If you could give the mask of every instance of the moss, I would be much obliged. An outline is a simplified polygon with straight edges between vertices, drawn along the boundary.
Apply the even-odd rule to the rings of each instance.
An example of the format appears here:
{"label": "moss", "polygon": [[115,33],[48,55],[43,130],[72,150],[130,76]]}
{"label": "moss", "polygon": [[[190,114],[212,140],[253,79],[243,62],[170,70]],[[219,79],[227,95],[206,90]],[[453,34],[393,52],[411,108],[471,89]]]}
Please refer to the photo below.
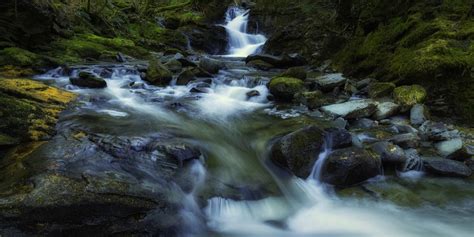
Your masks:
{"label": "moss", "polygon": [[410,86],[403,86],[395,88],[393,92],[393,96],[396,102],[400,104],[402,107],[409,108],[414,105],[419,103],[423,103],[426,98],[427,94],[426,90],[421,86],[419,85],[412,85]]}
{"label": "moss", "polygon": [[268,87],[270,91],[277,100],[285,101],[289,102],[293,99],[295,94],[304,90],[304,82],[301,80],[296,78],[286,77],[277,77],[275,78],[274,78],[269,82]]}
{"label": "moss", "polygon": [[395,88],[396,87],[394,83],[379,82],[375,82],[370,84],[368,90],[369,96],[372,98],[379,98],[383,97],[390,96]]}
{"label": "moss", "polygon": [[307,106],[308,108],[313,109],[317,109],[322,106],[328,104],[328,100],[321,91],[312,91],[308,92],[304,91],[306,92],[302,92],[295,94],[295,102],[303,104]]}
{"label": "moss", "polygon": [[0,108],[0,133],[21,141],[33,141],[42,140],[49,137],[54,131],[54,126],[60,112],[65,108],[66,104],[74,100],[76,96],[72,93],[60,90],[56,88],[45,85],[39,82],[25,79],[0,79],[0,104],[3,104]]}
{"label": "moss", "polygon": [[20,67],[11,65],[8,65],[0,67],[0,77],[11,78],[27,77],[31,77],[34,75],[38,73],[33,70],[33,69],[27,67],[27,68]]}
{"label": "moss", "polygon": [[154,59],[150,60],[146,75],[145,80],[151,83],[151,84],[165,86],[169,84],[171,82],[172,78],[172,73],[163,65],[157,60],[153,58]]}
{"label": "moss", "polygon": [[11,48],[6,48],[2,50],[0,50],[0,65],[26,66],[36,65],[40,64],[40,56],[37,55],[29,51],[19,48],[13,47],[9,47]]}

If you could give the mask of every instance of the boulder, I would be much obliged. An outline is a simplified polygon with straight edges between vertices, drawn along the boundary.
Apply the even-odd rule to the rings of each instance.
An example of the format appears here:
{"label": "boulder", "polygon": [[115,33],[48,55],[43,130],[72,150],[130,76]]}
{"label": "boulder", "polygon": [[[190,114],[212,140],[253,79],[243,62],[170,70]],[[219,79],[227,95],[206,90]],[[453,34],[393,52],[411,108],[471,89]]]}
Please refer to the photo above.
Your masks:
{"label": "boulder", "polygon": [[417,104],[413,106],[410,111],[410,120],[411,124],[415,126],[419,126],[429,119],[429,117],[430,117],[428,108],[424,105],[422,104]]}
{"label": "boulder", "polygon": [[370,100],[363,99],[361,100],[352,100],[347,102],[320,107],[322,111],[335,116],[339,117],[343,117],[347,119],[354,119],[366,117],[370,117],[374,113],[376,109],[376,105],[374,101]]}
{"label": "boulder", "polygon": [[173,57],[173,59],[179,61],[183,67],[197,67],[198,65],[190,60],[180,53],[176,53]]}
{"label": "boulder", "polygon": [[374,119],[378,120],[382,120],[388,118],[397,114],[399,110],[399,105],[389,101],[385,102],[377,103],[376,111],[375,112],[373,116]]}
{"label": "boulder", "polygon": [[319,108],[324,105],[328,103],[328,99],[325,96],[321,91],[305,91],[295,94],[294,102],[302,104],[313,110]]}
{"label": "boulder", "polygon": [[276,100],[284,102],[291,102],[296,94],[305,90],[304,84],[302,80],[294,78],[280,77],[276,77],[271,80],[268,85],[269,90]]}
{"label": "boulder", "polygon": [[346,129],[338,128],[329,128],[324,130],[325,134],[325,140],[328,144],[329,148],[334,149],[339,149],[349,147],[352,145],[352,135]]}
{"label": "boulder", "polygon": [[304,80],[307,78],[307,74],[306,69],[305,67],[293,67],[289,68],[279,76],[284,77],[288,77],[297,78],[303,80]]}
{"label": "boulder", "polygon": [[401,105],[402,112],[405,112],[410,110],[412,106],[416,104],[423,103],[423,102],[426,98],[427,94],[426,90],[421,86],[419,85],[413,85],[409,86],[401,86],[394,89],[393,93],[393,97],[395,100],[395,102]]}
{"label": "boulder", "polygon": [[318,154],[322,151],[324,142],[324,131],[315,126],[308,126],[286,135],[278,139],[271,148],[270,154],[270,158],[273,163],[283,168],[289,169],[292,173],[301,178],[307,178],[311,172],[312,168],[318,157]]}
{"label": "boulder", "polygon": [[449,130],[446,124],[440,122],[426,121],[419,128],[420,134],[426,139],[428,139],[434,141],[444,141],[457,138],[461,138],[460,137],[459,131],[455,130]]}
{"label": "boulder", "polygon": [[468,177],[472,175],[472,170],[467,166],[463,163],[458,161],[440,158],[423,158],[424,163],[424,167],[428,173],[441,176],[456,177],[464,177],[462,178]]}
{"label": "boulder", "polygon": [[442,141],[435,144],[435,146],[438,152],[441,156],[446,157],[454,153],[463,148],[463,143],[462,139],[458,138],[449,140],[445,141]]}
{"label": "boulder", "polygon": [[176,83],[176,85],[186,85],[192,81],[196,80],[196,76],[193,71],[195,71],[192,69],[187,69],[185,70],[179,74]]}
{"label": "boulder", "polygon": [[420,138],[417,134],[413,133],[404,133],[402,134],[398,134],[389,139],[389,141],[405,149],[412,148],[417,148],[420,144]]}
{"label": "boulder", "polygon": [[179,61],[175,59],[172,59],[170,60],[163,65],[170,71],[174,73],[180,72],[182,70],[183,66],[180,61]]}
{"label": "boulder", "polygon": [[372,155],[364,149],[353,147],[342,149],[333,151],[326,159],[322,167],[321,178],[323,182],[338,186],[351,186],[362,182],[381,174],[381,158]]}
{"label": "boulder", "polygon": [[201,59],[199,63],[199,67],[212,74],[215,74],[219,72],[219,70],[227,68],[224,62],[214,59],[206,57],[205,57]]}
{"label": "boulder", "polygon": [[396,87],[394,83],[380,82],[373,82],[375,83],[371,83],[368,88],[368,93],[370,98],[378,98],[387,97],[391,96],[393,91],[395,88]]}
{"label": "boulder", "polygon": [[168,86],[172,79],[172,73],[162,64],[158,60],[152,59],[154,60],[150,60],[149,65],[147,69],[146,75],[147,76],[143,79],[150,83],[154,85],[163,86]]}
{"label": "boulder", "polygon": [[371,150],[380,156],[381,159],[383,164],[387,164],[402,165],[406,162],[407,158],[405,153],[403,149],[398,146],[393,144],[393,143],[385,141],[381,141],[383,142],[378,142],[374,144],[371,146]]}
{"label": "boulder", "polygon": [[105,80],[99,77],[98,77],[91,73],[87,72],[80,72],[77,77],[71,77],[70,80],[71,84],[81,87],[92,88],[103,88],[107,87],[107,84]]}
{"label": "boulder", "polygon": [[265,54],[255,54],[248,56],[245,60],[245,62],[248,63],[255,60],[260,60],[274,66],[278,68],[288,68],[298,66],[302,66],[307,64],[307,62],[305,58],[298,54],[285,54],[282,56],[276,56]]}
{"label": "boulder", "polygon": [[334,74],[328,74],[320,77],[316,79],[316,82],[320,89],[327,92],[331,91],[335,88],[341,86],[345,84],[347,80],[341,73],[336,73]]}
{"label": "boulder", "polygon": [[275,67],[273,65],[266,62],[262,60],[253,60],[248,62],[247,61],[247,66],[253,67],[257,69],[267,71]]}

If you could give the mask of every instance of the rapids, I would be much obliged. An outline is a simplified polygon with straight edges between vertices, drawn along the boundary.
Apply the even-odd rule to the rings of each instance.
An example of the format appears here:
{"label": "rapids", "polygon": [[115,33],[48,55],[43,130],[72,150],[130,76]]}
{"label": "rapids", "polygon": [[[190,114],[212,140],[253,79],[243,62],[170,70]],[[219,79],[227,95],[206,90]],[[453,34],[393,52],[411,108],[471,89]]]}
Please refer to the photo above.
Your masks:
{"label": "rapids", "polygon": [[[398,192],[410,192],[425,197],[427,201],[415,206],[408,199],[405,206],[381,197],[339,195],[339,191],[319,181],[320,169],[331,150],[327,147],[320,155],[311,175],[305,180],[290,176],[267,161],[268,142],[274,137],[294,130],[308,124],[329,124],[329,121],[297,108],[290,108],[299,113],[283,112],[267,99],[268,91],[265,85],[277,72],[262,72],[246,66],[238,57],[243,57],[255,52],[265,43],[266,38],[262,35],[252,35],[245,32],[250,11],[237,8],[229,8],[226,27],[230,37],[229,57],[213,57],[226,63],[227,68],[213,77],[208,93],[192,93],[195,83],[184,86],[171,85],[164,87],[150,86],[142,80],[134,64],[78,66],[69,74],[58,68],[36,78],[81,94],[80,103],[62,120],[71,126],[81,126],[93,131],[110,131],[117,134],[140,136],[151,131],[171,131],[202,150],[206,156],[191,166],[189,172],[195,179],[192,189],[186,193],[186,204],[181,212],[184,236],[373,236],[471,236],[474,231],[474,201],[470,198],[455,197],[461,190],[473,193],[474,187],[472,183],[457,180],[432,178],[420,179],[421,171],[415,174],[389,175],[371,180],[369,184],[392,195]],[[69,77],[77,75],[78,71],[87,71],[101,76],[104,71],[112,71],[111,75],[105,77],[108,87],[102,90],[82,89],[69,84]],[[224,189],[229,186],[235,187],[239,195],[229,195]],[[246,93],[258,90],[258,95],[250,98]],[[211,183],[215,190],[208,190]],[[409,188],[401,187],[401,182]],[[449,192],[442,187],[449,187]]]}

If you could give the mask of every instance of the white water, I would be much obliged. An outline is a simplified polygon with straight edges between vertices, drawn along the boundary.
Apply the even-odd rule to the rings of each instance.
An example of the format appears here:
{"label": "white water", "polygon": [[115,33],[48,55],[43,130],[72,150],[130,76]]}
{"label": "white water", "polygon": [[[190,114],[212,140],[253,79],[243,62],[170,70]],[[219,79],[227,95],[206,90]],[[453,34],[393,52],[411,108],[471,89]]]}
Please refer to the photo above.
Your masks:
{"label": "white water", "polygon": [[266,37],[260,34],[249,34],[247,31],[247,27],[249,19],[249,10],[244,10],[240,8],[236,7],[230,7],[226,14],[226,25],[224,26],[229,36],[229,57],[246,57],[257,52],[265,43],[267,39]]}

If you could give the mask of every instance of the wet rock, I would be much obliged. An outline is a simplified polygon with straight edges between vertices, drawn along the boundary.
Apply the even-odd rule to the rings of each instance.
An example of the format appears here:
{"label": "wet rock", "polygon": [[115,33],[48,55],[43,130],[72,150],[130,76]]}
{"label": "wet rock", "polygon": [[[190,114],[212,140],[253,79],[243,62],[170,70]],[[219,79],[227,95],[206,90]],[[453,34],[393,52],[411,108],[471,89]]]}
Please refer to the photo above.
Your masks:
{"label": "wet rock", "polygon": [[87,72],[80,72],[77,77],[71,77],[70,80],[71,84],[81,87],[92,88],[103,88],[107,87],[107,84],[105,80],[94,75],[94,74]]}
{"label": "wet rock", "polygon": [[366,117],[370,117],[375,111],[376,107],[375,103],[371,100],[354,100],[343,103],[325,106],[321,108],[322,111],[338,117],[343,117],[347,119],[354,119]]}
{"label": "wet rock", "polygon": [[249,98],[260,96],[260,92],[257,90],[252,90],[246,93],[247,99],[251,99]]}
{"label": "wet rock", "polygon": [[289,170],[297,176],[301,178],[307,178],[311,172],[313,164],[315,163],[317,158],[323,147],[324,141],[324,131],[315,126],[308,126],[284,136],[278,139],[272,146],[270,154],[270,158],[273,163],[281,167]]}
{"label": "wet rock", "polygon": [[372,155],[364,149],[352,147],[350,148],[342,149],[333,151],[327,158],[322,168],[322,172],[321,177],[323,182],[338,186],[351,186],[362,182],[381,174],[381,159]]}
{"label": "wet rock", "polygon": [[285,54],[281,57],[265,54],[255,54],[248,56],[245,60],[247,64],[248,62],[256,60],[260,60],[274,66],[278,68],[288,68],[298,66],[302,66],[307,64],[307,62],[305,58],[298,54]]}
{"label": "wet rock", "polygon": [[324,130],[325,134],[325,140],[328,144],[331,149],[339,149],[349,147],[352,145],[352,136],[346,129],[338,128],[329,128]]}
{"label": "wet rock", "polygon": [[291,102],[296,94],[305,90],[303,81],[299,79],[293,78],[279,77],[275,77],[277,78],[273,78],[268,84],[268,87],[270,91],[270,93],[274,96],[276,100],[284,102]]}
{"label": "wet rock", "polygon": [[346,120],[343,118],[340,117],[334,120],[334,124],[336,127],[345,129],[346,128],[348,124],[347,120]]}
{"label": "wet rock", "polygon": [[421,104],[417,104],[413,106],[410,111],[410,120],[411,124],[417,126],[421,125],[426,121],[429,119],[429,111],[427,107],[425,105]]}
{"label": "wet rock", "polygon": [[469,146],[465,145],[463,145],[461,149],[458,150],[453,153],[449,154],[446,158],[448,159],[455,160],[463,162],[471,159],[471,157],[473,157],[472,151]]}
{"label": "wet rock", "polygon": [[196,80],[196,76],[193,69],[187,69],[185,70],[179,74],[176,83],[178,85],[186,85],[192,81]]}
{"label": "wet rock", "polygon": [[126,56],[119,52],[119,53],[116,54],[116,61],[120,63],[128,62],[127,61]]}
{"label": "wet rock", "polygon": [[183,55],[179,53],[175,54],[172,58],[180,62],[183,67],[197,67],[198,65],[192,61],[187,58]]}
{"label": "wet rock", "polygon": [[284,77],[288,77],[297,78],[303,80],[304,80],[307,78],[307,74],[306,69],[305,67],[293,67],[289,68],[279,76]]}
{"label": "wet rock", "polygon": [[392,93],[395,88],[396,87],[394,83],[378,82],[373,82],[375,83],[371,83],[368,88],[368,93],[370,98],[377,98],[388,97],[392,95]]}
{"label": "wet rock", "polygon": [[378,142],[374,144],[371,146],[371,150],[373,151],[381,157],[382,163],[387,164],[385,163],[390,164],[401,165],[405,163],[407,159],[406,155],[403,149],[398,146],[386,141],[381,141],[383,142]]}
{"label": "wet rock", "polygon": [[183,66],[180,61],[179,61],[175,59],[172,59],[170,60],[163,65],[167,68],[168,68],[168,70],[174,73],[180,72],[182,70]]}
{"label": "wet rock", "polygon": [[[9,225],[24,223],[35,225],[34,231],[47,235],[58,233],[69,235],[76,233],[78,229],[92,235],[105,235],[116,231],[130,233],[145,233],[153,235],[177,229],[181,222],[179,214],[185,199],[185,192],[173,181],[182,176],[180,170],[183,164],[198,159],[200,155],[199,151],[176,140],[172,137],[164,134],[148,137],[119,137],[102,134],[75,136],[67,132],[59,136],[55,136],[53,140],[26,154],[22,154],[21,161],[12,156],[1,160],[0,177],[3,183],[15,186],[14,190],[4,185],[0,185],[0,219],[2,224]],[[14,176],[5,177],[5,162],[24,168]]]}
{"label": "wet rock", "polygon": [[452,139],[459,138],[460,136],[459,131],[455,130],[449,130],[446,124],[440,122],[426,121],[426,122],[422,124],[419,128],[419,130],[422,136],[426,139],[428,139],[434,141],[444,141]]}
{"label": "wet rock", "polygon": [[180,27],[179,30],[185,34],[188,38],[190,46],[196,50],[201,50],[209,54],[214,55],[222,54],[226,53],[227,48],[228,44],[228,39],[226,30],[222,27],[214,24],[191,24],[186,26]]}
{"label": "wet rock", "polygon": [[334,74],[328,74],[323,76],[316,79],[316,82],[321,90],[328,92],[333,90],[335,88],[341,86],[345,84],[347,80],[341,73],[336,73]]}
{"label": "wet rock", "polygon": [[225,63],[221,61],[214,59],[206,57],[205,57],[201,59],[199,63],[199,67],[212,74],[215,74],[219,72],[219,70],[225,69],[226,67]]}
{"label": "wet rock", "polygon": [[412,148],[417,148],[420,144],[420,138],[417,134],[413,133],[403,133],[405,134],[400,134],[396,135],[389,139],[389,141],[395,144],[400,146],[405,149]]}
{"label": "wet rock", "polygon": [[463,143],[462,139],[458,138],[457,139],[453,139],[436,143],[435,146],[438,152],[441,156],[446,157],[454,153],[463,148]]}
{"label": "wet rock", "polygon": [[172,73],[162,64],[158,61],[153,59],[154,60],[150,60],[149,65],[147,69],[146,75],[147,76],[143,79],[150,83],[154,85],[163,86],[168,86],[172,79]]}
{"label": "wet rock", "polygon": [[414,85],[410,86],[403,86],[395,88],[393,92],[393,99],[394,97],[396,103],[401,105],[401,108],[402,112],[408,111],[416,104],[422,103],[425,99],[427,95],[426,91],[422,86],[418,85]]}
{"label": "wet rock", "polygon": [[317,109],[324,105],[328,103],[328,99],[325,96],[321,91],[303,91],[305,92],[300,92],[295,95],[294,102],[302,104],[306,106],[310,109]]}
{"label": "wet rock", "polygon": [[440,158],[423,158],[424,162],[424,166],[427,172],[434,175],[444,176],[451,177],[463,177],[463,178],[471,176],[472,170],[463,163],[458,161]]}
{"label": "wet rock", "polygon": [[355,85],[358,90],[360,90],[366,87],[368,87],[373,80],[374,79],[368,78],[364,79],[359,81],[357,81],[356,85]]}
{"label": "wet rock", "polygon": [[378,125],[376,121],[366,118],[360,118],[362,119],[358,119],[353,122],[352,125],[353,128],[365,129],[369,129],[377,126]]}
{"label": "wet rock", "polygon": [[247,66],[253,67],[260,70],[267,71],[275,67],[273,65],[266,62],[262,60],[253,60],[248,62],[247,61]]}

